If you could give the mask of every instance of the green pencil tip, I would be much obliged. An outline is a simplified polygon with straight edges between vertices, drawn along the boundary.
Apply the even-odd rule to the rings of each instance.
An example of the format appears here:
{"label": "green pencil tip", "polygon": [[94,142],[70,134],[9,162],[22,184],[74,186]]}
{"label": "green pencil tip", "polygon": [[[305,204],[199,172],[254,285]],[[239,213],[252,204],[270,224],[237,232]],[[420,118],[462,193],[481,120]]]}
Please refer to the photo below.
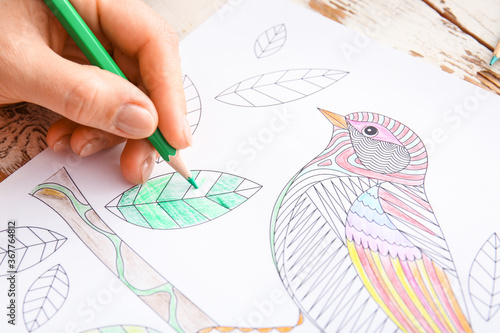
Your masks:
{"label": "green pencil tip", "polygon": [[499,58],[495,55],[494,55],[490,63],[490,66],[494,64],[498,59]]}
{"label": "green pencil tip", "polygon": [[186,180],[196,189],[198,189],[199,188],[197,184],[193,178],[191,177],[190,177]]}

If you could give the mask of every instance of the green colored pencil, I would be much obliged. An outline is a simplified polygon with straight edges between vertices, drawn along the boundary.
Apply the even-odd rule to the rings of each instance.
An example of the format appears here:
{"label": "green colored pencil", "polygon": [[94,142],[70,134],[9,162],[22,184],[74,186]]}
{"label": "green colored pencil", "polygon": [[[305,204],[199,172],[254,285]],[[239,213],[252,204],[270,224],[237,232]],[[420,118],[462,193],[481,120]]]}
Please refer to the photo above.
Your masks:
{"label": "green colored pencil", "polygon": [[[127,78],[84,21],[73,6],[68,0],[44,0],[50,9],[76,43],[92,65],[97,66],[102,69],[107,70],[126,79]],[[148,139],[166,162],[167,162],[192,185],[196,188],[198,187],[189,170],[185,165],[180,155],[166,140],[158,128]]]}
{"label": "green colored pencil", "polygon": [[490,61],[490,66],[492,65],[499,59],[500,55],[500,40],[499,40],[494,50],[493,56],[491,62]]}

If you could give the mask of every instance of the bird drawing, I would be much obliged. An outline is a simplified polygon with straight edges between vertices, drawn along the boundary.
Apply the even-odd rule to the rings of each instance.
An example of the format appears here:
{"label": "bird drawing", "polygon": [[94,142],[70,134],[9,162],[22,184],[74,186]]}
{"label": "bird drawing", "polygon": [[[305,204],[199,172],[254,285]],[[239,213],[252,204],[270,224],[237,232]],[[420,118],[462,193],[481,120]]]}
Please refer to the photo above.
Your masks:
{"label": "bird drawing", "polygon": [[323,332],[472,332],[465,302],[455,267],[446,241],[425,193],[424,182],[428,164],[428,156],[423,142],[409,127],[384,115],[367,112],[358,112],[342,116],[320,109],[323,114],[333,125],[332,137],[325,150],[302,168],[288,183],[278,198],[273,211],[271,225],[271,243],[274,262],[285,287],[300,309],[301,314]]}

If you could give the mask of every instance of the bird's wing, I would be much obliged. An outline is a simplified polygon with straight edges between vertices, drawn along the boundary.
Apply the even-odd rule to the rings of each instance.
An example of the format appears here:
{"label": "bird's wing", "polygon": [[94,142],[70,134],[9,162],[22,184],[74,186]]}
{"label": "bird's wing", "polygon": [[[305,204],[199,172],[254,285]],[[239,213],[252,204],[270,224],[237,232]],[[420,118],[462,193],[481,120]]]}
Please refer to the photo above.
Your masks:
{"label": "bird's wing", "polygon": [[275,262],[284,286],[301,309],[304,315],[323,331],[330,332],[394,332],[399,330],[371,297],[356,272],[345,245],[345,237],[344,222],[352,202],[359,194],[376,183],[371,180],[354,177],[335,177],[320,171],[310,174],[308,178],[293,179],[277,203],[271,234],[272,234]]}
{"label": "bird's wing", "polygon": [[381,204],[384,211],[390,220],[401,233],[432,260],[450,274],[456,276],[456,270],[445,239],[431,207],[427,199],[423,186],[408,186],[386,182],[380,185],[379,194]]}
{"label": "bird's wing", "polygon": [[[472,332],[459,300],[464,298],[456,276],[450,273],[455,271],[449,252],[442,249],[444,240],[430,208],[422,196],[410,189],[391,184],[375,187],[362,194],[352,206],[348,214],[346,228],[348,252],[363,283],[374,299],[403,331],[418,332]],[[421,210],[427,210],[427,215]]]}

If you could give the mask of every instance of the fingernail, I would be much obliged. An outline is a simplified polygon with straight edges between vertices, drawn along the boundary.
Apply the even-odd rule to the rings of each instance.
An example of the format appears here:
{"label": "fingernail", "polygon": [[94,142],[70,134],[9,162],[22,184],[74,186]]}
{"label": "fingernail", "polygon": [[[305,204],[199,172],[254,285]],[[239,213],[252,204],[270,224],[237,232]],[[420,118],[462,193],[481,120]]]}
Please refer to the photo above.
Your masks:
{"label": "fingernail", "polygon": [[117,114],[115,120],[115,127],[130,136],[140,138],[148,136],[152,134],[155,124],[153,117],[150,112],[143,108],[137,105],[133,104],[124,104],[120,109]]}
{"label": "fingernail", "polygon": [[87,143],[83,147],[80,151],[79,156],[84,157],[91,155],[103,149],[108,147],[109,143],[109,141],[105,139],[101,138],[97,138],[97,139],[92,140]]}
{"label": "fingernail", "polygon": [[71,136],[72,135],[66,135],[57,140],[52,149],[53,149],[54,152],[59,152],[64,150],[68,148],[70,144]]}
{"label": "fingernail", "polygon": [[156,152],[152,152],[144,161],[141,167],[141,181],[143,184],[147,182],[153,170],[155,161],[156,159]]}
{"label": "fingernail", "polygon": [[184,117],[185,124],[184,129],[184,133],[185,139],[190,147],[191,145],[192,147],[193,140],[191,128],[188,120],[187,117]]}

